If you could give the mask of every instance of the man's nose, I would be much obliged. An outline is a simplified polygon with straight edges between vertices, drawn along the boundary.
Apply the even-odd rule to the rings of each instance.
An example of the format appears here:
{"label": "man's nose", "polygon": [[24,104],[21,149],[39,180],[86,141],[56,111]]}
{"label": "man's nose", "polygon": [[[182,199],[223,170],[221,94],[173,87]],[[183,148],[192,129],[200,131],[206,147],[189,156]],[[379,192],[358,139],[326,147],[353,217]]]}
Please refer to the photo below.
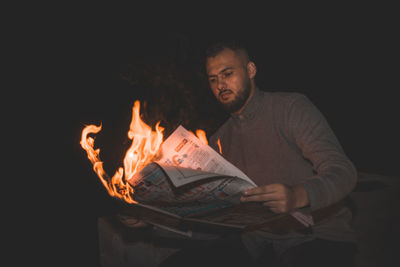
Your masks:
{"label": "man's nose", "polygon": [[217,86],[218,90],[221,90],[219,91],[226,89],[226,84],[224,79],[222,78],[218,78],[217,81]]}

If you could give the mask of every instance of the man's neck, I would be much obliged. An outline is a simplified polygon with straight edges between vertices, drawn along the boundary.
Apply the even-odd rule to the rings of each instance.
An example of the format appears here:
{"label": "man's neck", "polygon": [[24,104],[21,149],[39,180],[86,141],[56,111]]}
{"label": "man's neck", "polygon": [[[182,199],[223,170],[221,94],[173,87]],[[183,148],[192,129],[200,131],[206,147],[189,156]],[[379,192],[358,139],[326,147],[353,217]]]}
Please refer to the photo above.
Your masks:
{"label": "man's neck", "polygon": [[249,96],[246,101],[244,105],[237,111],[232,113],[232,114],[239,115],[241,114],[247,105],[253,97],[255,93],[256,89],[255,85],[253,83],[252,85]]}

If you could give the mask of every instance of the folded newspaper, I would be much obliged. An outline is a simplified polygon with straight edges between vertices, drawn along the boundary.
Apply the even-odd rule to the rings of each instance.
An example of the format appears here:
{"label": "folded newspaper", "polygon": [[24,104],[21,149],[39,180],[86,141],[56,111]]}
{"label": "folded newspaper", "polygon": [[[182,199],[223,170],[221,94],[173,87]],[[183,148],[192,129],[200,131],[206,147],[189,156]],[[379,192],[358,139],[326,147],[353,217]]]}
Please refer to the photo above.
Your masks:
{"label": "folded newspaper", "polygon": [[244,190],[258,186],[253,181],[209,146],[201,142],[194,134],[180,126],[162,143],[161,154],[158,160],[149,164],[133,176],[128,178],[128,182],[134,187],[134,198],[138,203],[130,206],[125,210],[149,223],[175,231],[186,233],[192,229],[210,231],[215,230],[220,232],[224,230],[249,230],[261,228],[277,232],[281,231],[285,224],[295,225],[299,228],[306,227],[313,224],[312,217],[308,214],[298,211],[288,214],[280,214],[274,213],[260,203],[241,203],[240,198]]}

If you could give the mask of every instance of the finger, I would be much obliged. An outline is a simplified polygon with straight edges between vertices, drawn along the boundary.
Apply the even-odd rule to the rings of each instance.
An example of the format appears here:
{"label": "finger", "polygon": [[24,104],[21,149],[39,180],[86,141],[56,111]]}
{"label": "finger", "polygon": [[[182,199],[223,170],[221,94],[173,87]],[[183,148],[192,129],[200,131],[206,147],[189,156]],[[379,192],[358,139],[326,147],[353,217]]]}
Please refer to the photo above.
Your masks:
{"label": "finger", "polygon": [[121,221],[125,223],[134,224],[140,221],[139,219],[133,218],[122,218]]}
{"label": "finger", "polygon": [[130,216],[121,214],[117,214],[117,216],[120,222],[129,227],[142,227],[147,225],[148,224],[139,219],[135,217]]}
{"label": "finger", "polygon": [[282,197],[280,193],[276,192],[272,193],[269,193],[253,195],[246,196],[242,196],[241,199],[242,202],[261,202],[278,200],[282,199]]}
{"label": "finger", "polygon": [[271,193],[275,192],[276,190],[274,186],[267,185],[265,186],[257,187],[246,190],[243,193],[245,196],[250,195],[264,194]]}
{"label": "finger", "polygon": [[139,221],[131,226],[132,227],[136,228],[143,227],[144,227],[148,225],[147,223],[141,220],[137,220]]}
{"label": "finger", "polygon": [[132,228],[138,228],[147,226],[147,223],[146,223],[139,219],[131,219],[127,220],[122,220],[121,222],[125,225]]}
{"label": "finger", "polygon": [[139,223],[139,219],[133,218],[120,218],[120,221],[125,224],[128,224],[133,225],[137,223],[138,221]]}

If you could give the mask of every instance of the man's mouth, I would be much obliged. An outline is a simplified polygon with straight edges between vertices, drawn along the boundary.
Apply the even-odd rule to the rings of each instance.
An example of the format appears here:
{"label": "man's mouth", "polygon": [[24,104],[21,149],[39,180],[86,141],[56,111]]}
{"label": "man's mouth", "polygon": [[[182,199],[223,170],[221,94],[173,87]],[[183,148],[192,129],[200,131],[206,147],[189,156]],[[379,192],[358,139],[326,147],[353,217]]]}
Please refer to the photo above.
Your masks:
{"label": "man's mouth", "polygon": [[233,92],[231,90],[227,89],[227,90],[220,91],[219,96],[220,99],[224,101],[228,100]]}

